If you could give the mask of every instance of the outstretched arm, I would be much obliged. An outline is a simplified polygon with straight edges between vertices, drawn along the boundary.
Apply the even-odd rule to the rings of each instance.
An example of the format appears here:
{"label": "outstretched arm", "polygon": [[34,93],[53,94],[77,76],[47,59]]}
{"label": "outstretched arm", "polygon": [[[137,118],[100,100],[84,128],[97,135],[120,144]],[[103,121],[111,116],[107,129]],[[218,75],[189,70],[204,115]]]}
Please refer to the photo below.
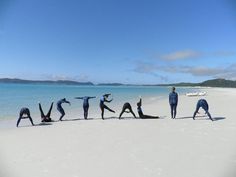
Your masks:
{"label": "outstretched arm", "polygon": [[70,105],[72,104],[68,101],[66,100],[65,99],[64,103],[68,103]]}
{"label": "outstretched arm", "polygon": [[83,97],[75,97],[75,99],[83,99]]}
{"label": "outstretched arm", "polygon": [[92,96],[94,97],[87,97],[90,99],[96,98],[96,96]]}
{"label": "outstretched arm", "polygon": [[104,102],[108,102],[109,103],[113,101],[113,99],[110,100],[104,99]]}

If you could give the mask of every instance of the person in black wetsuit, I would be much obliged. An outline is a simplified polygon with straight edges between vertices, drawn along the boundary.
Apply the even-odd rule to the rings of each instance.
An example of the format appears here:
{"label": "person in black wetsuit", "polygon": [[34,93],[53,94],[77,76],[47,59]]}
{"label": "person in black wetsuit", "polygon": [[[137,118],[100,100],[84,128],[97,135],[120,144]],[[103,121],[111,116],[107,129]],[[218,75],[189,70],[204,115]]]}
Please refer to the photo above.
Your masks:
{"label": "person in black wetsuit", "polygon": [[[136,116],[133,111],[131,106],[130,103],[126,102],[123,106],[122,110],[119,116],[119,119],[121,119],[121,117],[124,112],[128,113],[132,113],[132,114],[136,119]],[[130,111],[125,111],[128,109]]]}
{"label": "person in black wetsuit", "polygon": [[60,118],[58,119],[61,121],[63,120],[61,119],[65,116],[65,112],[63,108],[62,109],[62,104],[65,103],[69,103],[67,104],[71,105],[70,102],[65,99],[67,98],[64,98],[60,100],[57,102],[57,109],[61,114]]}
{"label": "person in black wetsuit", "polygon": [[176,118],[177,109],[178,101],[178,95],[176,91],[175,92],[175,87],[172,87],[172,91],[169,95],[169,102],[171,110],[171,118],[174,119]]}
{"label": "person in black wetsuit", "polygon": [[52,102],[49,110],[47,114],[45,115],[42,109],[41,103],[39,101],[39,108],[41,115],[41,122],[51,122],[52,121],[51,117],[51,113],[53,106],[53,102]]}
{"label": "person in black wetsuit", "polygon": [[197,103],[196,109],[193,115],[193,119],[195,120],[195,117],[201,107],[203,110],[204,108],[205,114],[207,114],[209,118],[213,121],[213,120],[208,110],[209,110],[209,107],[207,101],[204,99],[200,99]]}
{"label": "person in black wetsuit", "polygon": [[140,97],[140,100],[137,104],[137,110],[140,118],[143,119],[156,119],[160,117],[158,116],[156,116],[144,115],[141,107],[142,105],[142,100]]}
{"label": "person in black wetsuit", "polygon": [[101,116],[104,121],[104,109],[106,109],[110,111],[111,112],[115,113],[115,111],[111,109],[104,104],[106,102],[110,103],[113,99],[109,100],[107,100],[108,98],[111,94],[105,94],[101,97],[100,102]]}
{"label": "person in black wetsuit", "polygon": [[[34,125],[33,121],[31,117],[29,108],[23,107],[20,111],[19,117],[17,121],[16,127],[18,127],[21,120],[22,119],[29,118],[29,119],[33,127]],[[24,116],[25,115],[27,116]]]}
{"label": "person in black wetsuit", "polygon": [[84,97],[75,97],[75,99],[82,99],[83,101],[84,116],[85,119],[87,119],[88,115],[89,103],[89,99],[97,98],[95,96],[93,97],[86,96]]}

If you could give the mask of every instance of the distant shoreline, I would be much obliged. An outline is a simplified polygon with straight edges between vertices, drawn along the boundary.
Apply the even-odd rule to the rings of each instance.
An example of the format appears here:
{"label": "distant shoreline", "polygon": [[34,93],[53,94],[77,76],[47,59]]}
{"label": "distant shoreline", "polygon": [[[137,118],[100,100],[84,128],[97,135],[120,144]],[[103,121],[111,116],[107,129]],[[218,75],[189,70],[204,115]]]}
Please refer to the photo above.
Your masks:
{"label": "distant shoreline", "polygon": [[232,88],[236,88],[236,81],[223,79],[216,79],[208,80],[203,82],[197,83],[183,82],[179,83],[161,84],[133,84],[113,83],[101,83],[95,84],[91,82],[82,82],[67,80],[55,80],[57,81],[51,80],[29,80],[14,78],[0,78],[0,85],[1,83],[10,84],[43,84],[62,85],[69,85],[88,86],[167,86],[186,87],[213,87]]}

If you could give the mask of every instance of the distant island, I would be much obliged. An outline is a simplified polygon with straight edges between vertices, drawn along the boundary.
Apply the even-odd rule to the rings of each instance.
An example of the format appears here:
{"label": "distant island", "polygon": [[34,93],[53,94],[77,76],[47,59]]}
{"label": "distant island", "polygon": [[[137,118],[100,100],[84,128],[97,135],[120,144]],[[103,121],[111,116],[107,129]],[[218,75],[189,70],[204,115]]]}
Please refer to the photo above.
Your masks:
{"label": "distant island", "polygon": [[236,81],[232,80],[220,79],[216,79],[208,80],[203,82],[197,83],[184,83],[186,82],[167,84],[161,84],[145,85],[139,84],[141,85],[124,84],[120,83],[105,83],[95,84],[91,82],[82,82],[66,80],[59,80],[55,81],[47,80],[28,80],[13,78],[0,78],[0,83],[4,83],[23,84],[51,84],[66,85],[70,85],[89,86],[96,86],[94,85],[101,86],[167,86],[186,87],[213,87],[236,88]]}
{"label": "distant island", "polygon": [[174,86],[179,87],[177,86],[182,87],[198,87],[196,86],[203,87],[217,87],[232,88],[236,88],[236,81],[223,79],[211,79],[213,80],[208,80],[203,82],[197,83],[183,83],[185,82],[181,83],[167,84],[158,84],[158,86]]}
{"label": "distant island", "polygon": [[47,80],[26,80],[14,78],[15,79],[7,78],[1,78],[0,81],[0,83],[6,83],[23,84],[53,84],[70,85],[95,85],[91,82],[81,82],[66,80],[59,80],[55,81]]}

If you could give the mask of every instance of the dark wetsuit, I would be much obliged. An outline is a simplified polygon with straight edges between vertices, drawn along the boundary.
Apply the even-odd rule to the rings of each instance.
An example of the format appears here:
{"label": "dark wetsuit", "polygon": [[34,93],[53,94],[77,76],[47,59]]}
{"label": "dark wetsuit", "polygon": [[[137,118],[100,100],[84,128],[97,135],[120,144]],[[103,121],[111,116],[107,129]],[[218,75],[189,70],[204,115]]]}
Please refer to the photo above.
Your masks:
{"label": "dark wetsuit", "polygon": [[173,93],[172,91],[169,95],[169,102],[171,109],[171,117],[174,119],[176,116],[177,111],[176,111],[178,103],[178,94],[177,93],[173,91]]}
{"label": "dark wetsuit", "polygon": [[60,119],[59,117],[60,122],[65,115],[65,112],[63,108],[62,109],[62,104],[65,103],[66,103],[70,104],[69,100],[68,102],[65,98],[60,100],[57,102],[57,109],[61,114]]}
{"label": "dark wetsuit", "polygon": [[[136,118],[136,116],[133,111],[131,106],[130,103],[126,102],[123,106],[122,110],[119,116],[119,120],[124,112],[130,113],[128,112],[132,113],[135,118]],[[128,108],[129,112],[125,110],[127,110]]]}
{"label": "dark wetsuit", "polygon": [[89,99],[95,98],[97,97],[92,97],[87,96],[83,97],[75,97],[75,99],[82,99],[83,101],[84,116],[85,119],[87,119],[88,115],[89,103]]}
{"label": "dark wetsuit", "polygon": [[204,109],[205,112],[212,121],[213,121],[213,120],[208,110],[209,110],[209,107],[207,101],[204,99],[200,99],[197,103],[196,109],[193,116],[193,119],[195,119],[195,117],[198,112],[200,108]]}
{"label": "dark wetsuit", "polygon": [[49,110],[47,114],[45,115],[42,109],[42,107],[40,103],[39,104],[39,108],[41,115],[41,122],[51,122],[52,121],[51,117],[51,113],[53,106],[53,102],[52,102]]}
{"label": "dark wetsuit", "polygon": [[101,114],[102,119],[104,120],[104,109],[106,109],[110,111],[111,112],[115,113],[115,111],[111,109],[104,104],[106,102],[110,103],[112,100],[107,100],[107,99],[110,94],[106,94],[102,96],[100,100],[100,104]]}
{"label": "dark wetsuit", "polygon": [[[29,118],[32,125],[34,126],[34,124],[30,114],[30,110],[27,108],[25,107],[21,109],[20,112],[19,117],[17,123],[16,127],[17,126],[18,127],[21,120],[22,119]],[[26,117],[23,116],[26,115]]]}
{"label": "dark wetsuit", "polygon": [[139,115],[140,118],[143,119],[156,119],[160,117],[158,116],[144,115],[141,107],[142,105],[142,99],[140,99],[140,100],[137,104],[137,111]]}

